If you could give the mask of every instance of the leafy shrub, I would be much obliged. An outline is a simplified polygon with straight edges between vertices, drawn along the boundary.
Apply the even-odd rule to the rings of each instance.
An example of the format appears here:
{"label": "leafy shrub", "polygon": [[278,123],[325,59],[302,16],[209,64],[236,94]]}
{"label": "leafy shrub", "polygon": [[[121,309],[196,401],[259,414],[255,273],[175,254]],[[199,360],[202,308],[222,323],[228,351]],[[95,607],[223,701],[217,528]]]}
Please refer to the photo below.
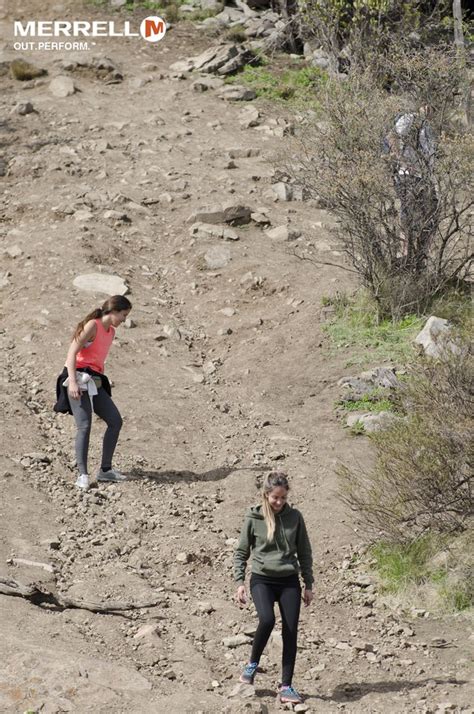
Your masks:
{"label": "leafy shrub", "polygon": [[[423,314],[434,297],[462,281],[469,273],[473,260],[470,242],[472,231],[474,136],[457,129],[448,122],[448,110],[453,111],[453,96],[459,89],[464,76],[454,54],[437,49],[418,53],[401,54],[392,63],[392,84],[397,84],[402,94],[386,93],[372,71],[354,74],[345,82],[328,81],[323,99],[327,119],[322,122],[309,119],[285,168],[286,172],[295,178],[309,196],[323,202],[338,218],[337,234],[342,250],[378,304],[381,314],[396,320],[408,313]],[[401,149],[395,140],[394,121],[400,114],[414,118],[409,141],[414,168],[407,171],[408,179],[400,179]],[[428,111],[430,129],[438,131],[428,158],[420,141],[415,142],[416,133],[427,125],[423,118]],[[428,106],[421,111],[414,97],[430,97]]]}
{"label": "leafy shrub", "polygon": [[362,529],[396,542],[411,542],[427,532],[442,533],[460,532],[470,527],[470,520],[474,514],[474,443],[472,423],[474,382],[474,370],[473,359],[466,342],[459,337],[458,351],[446,348],[438,361],[421,359],[415,365],[397,393],[395,401],[396,410],[405,416],[385,430],[369,435],[376,451],[374,466],[366,472],[343,466],[340,470],[341,481],[340,497],[354,511]]}

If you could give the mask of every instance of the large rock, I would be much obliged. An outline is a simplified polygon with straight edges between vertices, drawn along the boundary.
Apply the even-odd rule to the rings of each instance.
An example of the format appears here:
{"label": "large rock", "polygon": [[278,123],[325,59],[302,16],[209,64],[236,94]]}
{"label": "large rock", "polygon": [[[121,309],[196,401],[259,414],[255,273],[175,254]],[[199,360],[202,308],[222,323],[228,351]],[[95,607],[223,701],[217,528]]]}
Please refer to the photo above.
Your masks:
{"label": "large rock", "polygon": [[124,295],[128,293],[129,289],[124,280],[118,276],[114,275],[98,273],[78,275],[73,281],[73,285],[80,290],[97,293],[103,293],[109,295]]}
{"label": "large rock", "polygon": [[346,422],[348,427],[353,427],[358,423],[366,433],[371,433],[383,430],[392,426],[394,422],[400,419],[400,418],[392,412],[386,411],[377,412],[359,413],[355,412],[348,415]]}
{"label": "large rock", "polygon": [[198,70],[204,73],[232,74],[249,62],[253,58],[253,54],[248,50],[236,45],[230,44],[221,44],[209,48],[200,55],[188,59],[171,65],[172,71],[185,71]]}
{"label": "large rock", "polygon": [[450,337],[451,331],[450,323],[446,319],[430,316],[423,329],[415,338],[415,343],[420,345],[424,354],[430,357],[438,358],[448,350],[454,353],[459,353],[460,349]]}

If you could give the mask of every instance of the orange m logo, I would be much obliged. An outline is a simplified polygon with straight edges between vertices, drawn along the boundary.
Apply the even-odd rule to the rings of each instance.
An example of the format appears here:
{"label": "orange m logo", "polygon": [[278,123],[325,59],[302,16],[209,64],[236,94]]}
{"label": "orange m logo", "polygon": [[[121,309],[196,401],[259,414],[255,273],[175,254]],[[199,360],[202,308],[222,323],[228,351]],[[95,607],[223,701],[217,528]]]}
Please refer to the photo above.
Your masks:
{"label": "orange m logo", "polygon": [[158,35],[164,33],[165,29],[164,28],[164,22],[161,20],[157,22],[151,19],[145,19],[145,38],[149,37],[152,35]]}

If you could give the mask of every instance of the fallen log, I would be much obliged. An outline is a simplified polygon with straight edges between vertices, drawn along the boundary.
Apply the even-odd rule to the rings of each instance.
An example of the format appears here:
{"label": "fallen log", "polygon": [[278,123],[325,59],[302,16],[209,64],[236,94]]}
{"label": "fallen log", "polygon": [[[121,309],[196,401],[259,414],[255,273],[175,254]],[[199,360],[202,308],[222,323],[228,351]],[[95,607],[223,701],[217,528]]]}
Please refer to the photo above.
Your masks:
{"label": "fallen log", "polygon": [[74,599],[64,595],[54,593],[43,585],[34,583],[28,584],[22,584],[15,580],[0,577],[0,594],[21,597],[38,606],[46,605],[52,605],[60,609],[81,609],[96,613],[120,614],[122,612],[152,607],[162,604],[162,599],[134,603],[123,601],[93,602]]}

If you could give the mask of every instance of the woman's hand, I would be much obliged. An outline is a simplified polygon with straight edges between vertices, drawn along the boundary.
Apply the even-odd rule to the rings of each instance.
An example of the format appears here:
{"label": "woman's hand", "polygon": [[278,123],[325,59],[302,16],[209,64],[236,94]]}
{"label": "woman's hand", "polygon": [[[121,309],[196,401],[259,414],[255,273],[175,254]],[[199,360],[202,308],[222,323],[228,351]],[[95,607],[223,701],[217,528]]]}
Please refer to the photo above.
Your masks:
{"label": "woman's hand", "polygon": [[247,596],[246,589],[244,585],[242,585],[237,588],[236,595],[236,599],[239,605],[243,605],[247,604]]}
{"label": "woman's hand", "polygon": [[305,588],[303,595],[303,600],[306,607],[310,605],[312,601],[314,596],[313,591],[307,588]]}
{"label": "woman's hand", "polygon": [[75,400],[80,400],[81,398],[81,392],[78,386],[77,382],[71,382],[71,380],[68,386],[68,391],[69,397]]}

